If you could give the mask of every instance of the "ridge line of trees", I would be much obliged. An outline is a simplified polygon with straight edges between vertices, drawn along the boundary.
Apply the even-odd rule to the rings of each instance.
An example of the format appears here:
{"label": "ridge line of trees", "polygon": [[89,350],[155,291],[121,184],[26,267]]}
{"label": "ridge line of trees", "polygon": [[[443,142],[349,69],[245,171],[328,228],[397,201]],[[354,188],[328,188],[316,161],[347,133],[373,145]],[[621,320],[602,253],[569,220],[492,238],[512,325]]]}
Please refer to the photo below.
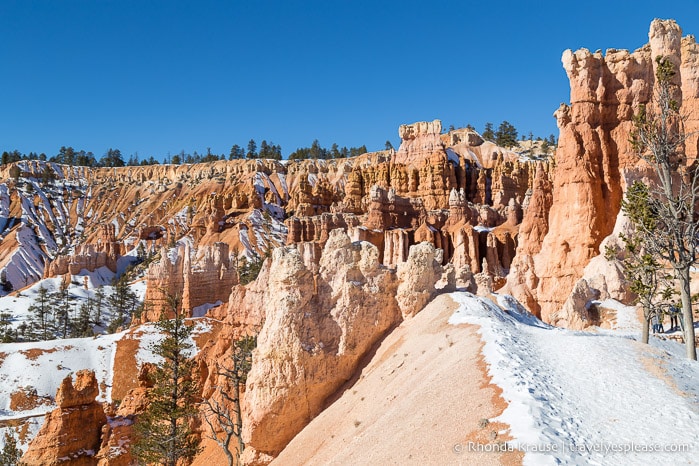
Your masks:
{"label": "ridge line of trees", "polygon": [[[157,165],[162,164],[152,156],[141,159],[137,153],[131,154],[126,160],[119,149],[109,148],[99,160],[92,151],[77,150],[70,146],[62,146],[56,155],[48,156],[44,153],[31,152],[23,154],[17,150],[9,151],[4,151],[0,157],[0,166],[20,161],[36,160],[57,163],[72,166],[99,167],[112,167]],[[211,162],[227,160],[252,159],[261,159],[282,160],[282,146],[262,140],[259,147],[254,139],[250,139],[245,148],[235,143],[228,154],[215,154],[207,147],[206,153],[200,154],[196,151],[191,154],[183,150],[173,155],[168,154],[162,163],[179,165]],[[335,143],[328,149],[321,147],[316,138],[310,147],[302,147],[291,153],[288,158],[292,160],[309,158],[314,159],[325,159],[353,157],[368,152],[365,145],[357,147],[340,147]]]}

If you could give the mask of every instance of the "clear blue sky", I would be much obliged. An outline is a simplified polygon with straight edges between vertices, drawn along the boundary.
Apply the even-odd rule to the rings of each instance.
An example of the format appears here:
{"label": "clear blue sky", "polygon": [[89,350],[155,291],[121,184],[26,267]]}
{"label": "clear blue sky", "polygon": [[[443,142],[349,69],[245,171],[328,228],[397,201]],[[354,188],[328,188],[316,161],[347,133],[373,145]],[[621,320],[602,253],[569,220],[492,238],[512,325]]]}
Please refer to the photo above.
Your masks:
{"label": "clear blue sky", "polygon": [[246,145],[250,138],[281,144],[284,155],[317,139],[324,145],[366,146],[371,150],[381,149],[387,139],[398,145],[397,126],[403,123],[440,118],[444,126],[472,124],[480,131],[485,122],[511,121],[521,134],[558,135],[552,114],[561,102],[570,100],[567,80],[559,60],[564,49],[638,48],[645,43],[652,18],[676,18],[685,32],[699,35],[699,0],[484,2],[452,1],[291,1],[151,1],[0,0],[0,150],[40,151],[52,156],[62,145],[92,151],[99,159],[109,147],[120,149],[125,157],[137,152],[141,158],[193,150],[228,154],[232,144]]}

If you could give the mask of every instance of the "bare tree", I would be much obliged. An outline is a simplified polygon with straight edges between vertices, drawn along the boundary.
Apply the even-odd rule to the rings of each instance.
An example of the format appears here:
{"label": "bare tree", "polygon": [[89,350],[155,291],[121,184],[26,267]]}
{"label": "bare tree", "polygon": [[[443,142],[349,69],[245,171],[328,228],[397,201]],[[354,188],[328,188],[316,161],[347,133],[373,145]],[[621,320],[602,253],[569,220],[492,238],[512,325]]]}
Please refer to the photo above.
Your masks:
{"label": "bare tree", "polygon": [[[210,398],[204,401],[206,408],[204,418],[210,429],[209,438],[213,439],[224,451],[228,459],[229,466],[237,465],[245,447],[242,437],[242,431],[241,390],[245,385],[252,363],[252,352],[257,344],[257,336],[245,336],[231,344],[229,357],[225,364],[218,367],[219,384]],[[237,441],[235,452],[231,450],[231,443],[235,437]]]}
{"label": "bare tree", "polygon": [[[696,161],[689,166],[684,151],[686,136],[684,129],[684,118],[679,112],[679,105],[674,97],[679,90],[675,80],[675,67],[667,57],[656,57],[656,96],[649,106],[641,106],[634,120],[635,129],[632,133],[632,142],[641,157],[653,167],[657,180],[652,186],[645,186],[645,198],[637,198],[635,202],[646,202],[649,209],[638,209],[640,216],[633,211],[627,212],[630,219],[647,240],[645,246],[649,253],[670,265],[679,284],[684,325],[684,334],[687,357],[696,361],[695,337],[690,289],[690,269],[697,261],[697,251],[699,227],[697,207],[699,200],[699,172]],[[644,185],[638,180],[630,189]]]}
{"label": "bare tree", "polygon": [[[673,278],[654,255],[650,253],[647,247],[648,239],[641,229],[629,235],[620,234],[620,238],[624,244],[623,252],[609,246],[605,254],[606,258],[611,261],[618,261],[622,267],[630,289],[636,296],[634,302],[642,306],[644,317],[642,329],[642,343],[649,344],[650,322],[654,316],[660,317],[664,307],[669,307],[671,300],[676,293]],[[627,215],[631,212],[637,217],[646,219],[652,218],[647,201],[647,187],[643,185],[632,185],[626,194],[626,198],[622,202],[622,209]]]}

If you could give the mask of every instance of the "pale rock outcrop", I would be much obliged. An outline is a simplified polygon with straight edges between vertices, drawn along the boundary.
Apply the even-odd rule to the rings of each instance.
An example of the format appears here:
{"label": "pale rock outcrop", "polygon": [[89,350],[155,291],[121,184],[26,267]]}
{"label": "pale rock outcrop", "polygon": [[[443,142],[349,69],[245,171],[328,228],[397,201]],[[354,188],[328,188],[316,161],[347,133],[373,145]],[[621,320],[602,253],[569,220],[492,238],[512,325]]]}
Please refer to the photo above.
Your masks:
{"label": "pale rock outcrop", "polygon": [[389,267],[394,267],[404,262],[408,259],[410,239],[408,230],[398,228],[400,229],[385,230],[384,237],[384,241],[383,264]]}
{"label": "pale rock outcrop", "polygon": [[440,138],[441,128],[441,120],[435,120],[431,122],[419,122],[412,124],[400,125],[398,133],[401,140],[401,144],[395,155],[395,162],[398,163],[408,165],[420,162],[425,158],[431,156],[435,151],[444,151],[444,144]]}
{"label": "pale rock outcrop", "polygon": [[65,464],[76,465],[97,465],[96,453],[99,447],[101,430],[107,419],[101,404],[94,401],[99,392],[97,381],[93,371],[81,370],[76,373],[75,384],[70,375],[63,380],[57,391],[56,398],[57,408],[46,415],[44,423],[21,460],[23,464],[42,466]]}
{"label": "pale rock outcrop", "polygon": [[99,236],[96,244],[82,244],[76,245],[74,253],[70,255],[59,255],[44,267],[44,278],[54,277],[68,274],[77,275],[83,270],[93,272],[99,268],[106,267],[113,272],[117,272],[117,261],[125,251],[124,245],[116,240],[115,227],[113,224],[102,225],[99,229]]}
{"label": "pale rock outcrop", "polygon": [[[435,283],[441,278],[442,272],[441,262],[442,262],[441,251],[436,250],[433,244],[423,242],[410,247],[407,261],[398,264],[397,275],[399,282],[396,298],[404,318],[411,317],[421,310],[435,296]],[[448,286],[454,286],[454,276],[452,275],[449,279]]]}
{"label": "pale rock outcrop", "polygon": [[581,279],[576,282],[570,295],[559,311],[551,315],[550,323],[557,326],[563,326],[575,329],[581,329],[591,325],[597,324],[590,312],[590,308],[593,300],[599,299],[600,295],[599,291],[591,287],[585,279]]}
{"label": "pale rock outcrop", "polygon": [[258,345],[254,355],[255,362],[248,378],[244,407],[246,423],[244,438],[248,447],[246,453],[249,462],[260,461],[260,455],[274,455],[322,409],[327,399],[353,375],[361,359],[384,334],[401,320],[401,311],[395,298],[397,283],[394,273],[380,265],[378,248],[366,242],[353,243],[343,230],[333,230],[324,249],[315,286],[313,274],[305,267],[298,250],[292,247],[277,248],[273,254],[262,301],[266,318],[258,337]]}

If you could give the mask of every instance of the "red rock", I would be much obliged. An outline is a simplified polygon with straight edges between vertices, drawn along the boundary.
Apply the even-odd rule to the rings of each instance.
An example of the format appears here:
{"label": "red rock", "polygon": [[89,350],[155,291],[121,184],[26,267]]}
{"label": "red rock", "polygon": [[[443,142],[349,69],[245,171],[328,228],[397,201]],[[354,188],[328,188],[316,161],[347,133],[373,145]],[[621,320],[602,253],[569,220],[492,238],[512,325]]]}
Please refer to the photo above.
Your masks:
{"label": "red rock", "polygon": [[23,464],[40,466],[65,464],[78,465],[97,465],[96,454],[100,445],[101,428],[107,421],[102,405],[94,401],[99,392],[94,372],[84,370],[77,372],[74,385],[71,376],[66,377],[59,388],[56,395],[57,408],[46,415],[43,425],[32,441],[21,460]]}

